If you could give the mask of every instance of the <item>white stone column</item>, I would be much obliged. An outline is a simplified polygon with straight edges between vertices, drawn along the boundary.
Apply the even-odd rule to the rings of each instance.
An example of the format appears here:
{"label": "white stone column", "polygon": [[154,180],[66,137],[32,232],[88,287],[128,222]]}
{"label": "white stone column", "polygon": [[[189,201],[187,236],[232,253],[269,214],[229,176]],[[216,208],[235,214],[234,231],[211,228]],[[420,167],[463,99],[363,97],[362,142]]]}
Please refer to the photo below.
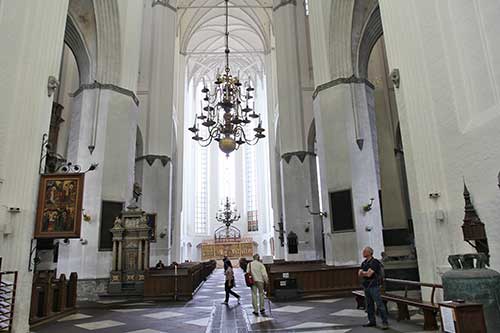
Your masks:
{"label": "white stone column", "polygon": [[[54,94],[49,98],[47,91],[48,76],[58,77],[68,6],[68,0],[53,0],[38,2],[20,0],[18,1],[2,1],[0,9],[0,43],[3,47],[0,56],[1,69],[0,82],[0,98],[2,102],[0,132],[0,217],[0,255],[3,259],[2,270],[15,270],[19,272],[13,328],[13,333],[25,333],[30,331],[28,321],[30,308],[32,273],[28,271],[30,255],[30,243],[33,236],[39,179],[39,163],[42,135],[48,132]],[[9,213],[6,207],[19,207],[19,213]]]}
{"label": "white stone column", "polygon": [[[399,69],[400,85],[395,91],[403,143],[420,277],[421,281],[439,283],[443,272],[449,269],[447,258],[449,254],[475,252],[473,248],[464,242],[461,227],[464,214],[463,183],[464,178],[473,197],[474,204],[486,229],[491,257],[491,269],[500,270],[498,209],[499,191],[496,185],[500,158],[498,150],[492,149],[488,142],[497,142],[500,111],[498,61],[500,54],[499,44],[494,42],[500,31],[499,22],[496,18],[500,15],[500,4],[494,0],[455,2],[447,4],[441,2],[421,1],[407,1],[404,6],[400,3],[382,0],[380,6],[389,70]],[[438,213],[444,215],[444,220],[436,219]],[[430,198],[430,193],[438,193],[437,197]],[[414,36],[411,40],[402,36]]]}
{"label": "white stone column", "polygon": [[175,133],[177,134],[174,140],[175,149],[172,158],[172,163],[174,167],[173,178],[175,183],[173,190],[173,210],[171,227],[173,228],[172,238],[169,245],[170,249],[168,253],[171,261],[182,262],[181,241],[184,236],[182,230],[186,226],[182,224],[182,213],[184,205],[183,198],[184,180],[186,180],[184,176],[184,160],[190,161],[184,157],[184,138],[186,134],[185,123],[185,103],[186,93],[188,88],[186,80],[186,56],[177,52],[175,67],[176,71],[175,92],[175,105],[174,122],[177,126]]}
{"label": "white stone column", "polygon": [[305,203],[312,200],[311,187],[310,166],[309,159],[315,156],[307,151],[304,131],[302,90],[300,72],[300,62],[298,50],[299,45],[297,39],[298,32],[297,13],[297,6],[296,1],[274,0],[273,7],[273,23],[276,41],[277,91],[279,114],[279,133],[281,161],[280,161],[283,217],[285,230],[288,234],[294,232],[298,237],[298,254],[289,255],[288,248],[285,248],[285,260],[313,260],[322,258],[322,244],[315,241],[316,228],[312,226],[314,219],[310,216],[305,207]]}
{"label": "white stone column", "polygon": [[279,227],[278,223],[280,222],[282,209],[281,208],[281,179],[279,170],[279,166],[281,158],[279,151],[279,139],[277,131],[278,112],[277,105],[277,95],[276,90],[277,86],[276,71],[276,52],[274,48],[265,57],[265,64],[267,96],[268,124],[268,135],[267,137],[269,150],[270,188],[271,201],[273,216],[273,231],[272,233],[274,241],[275,259],[284,259],[285,248],[281,246],[280,235],[278,231]]}
{"label": "white stone column", "polygon": [[[315,85],[314,100],[314,112],[316,128],[322,208],[330,215],[323,222],[327,263],[339,265],[346,264],[357,264],[362,260],[361,251],[364,246],[371,246],[378,258],[383,250],[382,224],[378,196],[377,171],[375,160],[376,144],[375,122],[373,92],[368,82],[354,75],[351,52],[352,1],[335,0],[327,2],[316,1],[310,2],[310,15],[311,43]],[[354,224],[354,230],[336,233],[332,229],[332,215],[329,194],[333,192],[351,189]],[[372,209],[366,213],[362,207],[370,202],[370,197],[375,199]],[[335,13],[330,19],[325,19],[325,13]]]}
{"label": "white stone column", "polygon": [[[330,215],[325,226],[325,231],[332,244],[328,244],[335,264],[357,264],[361,259],[361,249],[366,246],[371,246],[378,257],[383,250],[382,228],[375,158],[376,135],[374,129],[372,88],[362,83],[341,83],[319,92],[315,99],[315,116],[316,120],[322,191],[322,206],[330,211],[329,192],[351,189],[354,224],[353,232],[332,233]],[[370,197],[375,199],[372,209],[366,213],[362,207],[370,202]],[[357,132],[363,139],[363,145],[361,150],[356,142]],[[353,248],[353,243],[358,245]]]}
{"label": "white stone column", "polygon": [[150,24],[151,35],[143,38],[150,38],[150,64],[149,71],[148,104],[146,112],[145,151],[141,161],[143,165],[143,184],[142,209],[149,213],[157,213],[156,235],[166,234],[165,238],[158,238],[156,243],[151,243],[151,254],[155,261],[161,258],[164,262],[168,262],[168,253],[170,246],[170,234],[172,219],[173,155],[174,133],[173,113],[174,103],[174,83],[175,77],[174,64],[176,44],[176,1],[169,1],[165,2],[155,1],[152,6],[146,9],[151,19]]}
{"label": "white stone column", "polygon": [[[103,200],[108,200],[127,203],[132,198],[131,179],[135,149],[135,138],[137,123],[137,106],[131,91],[118,92],[100,84],[84,85],[79,92],[74,96],[74,100],[67,158],[70,162],[80,164],[85,171],[91,163],[98,163],[98,169],[86,174],[83,201],[83,208],[92,217],[90,222],[82,221],[81,238],[88,242],[84,245],[76,240],[72,240],[68,246],[61,247],[59,254],[58,271],[63,272],[68,275],[72,272],[77,272],[80,279],[91,284],[98,278],[107,277],[112,266],[112,253],[108,251],[99,251],[99,245],[101,222],[101,209]],[[81,295],[85,298],[96,295]],[[93,149],[88,148],[93,145]]]}

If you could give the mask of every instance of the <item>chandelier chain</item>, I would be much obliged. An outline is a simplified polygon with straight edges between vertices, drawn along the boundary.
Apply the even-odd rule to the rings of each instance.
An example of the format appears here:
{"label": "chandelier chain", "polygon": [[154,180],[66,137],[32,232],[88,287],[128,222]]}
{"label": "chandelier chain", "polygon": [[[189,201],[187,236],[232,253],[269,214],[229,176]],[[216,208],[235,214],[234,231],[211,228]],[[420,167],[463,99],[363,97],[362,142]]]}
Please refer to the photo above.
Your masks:
{"label": "chandelier chain", "polygon": [[[232,76],[229,61],[229,0],[225,0],[225,67],[223,73],[217,73],[211,89],[207,86],[204,77],[203,82],[201,108],[200,113],[195,114],[194,125],[188,129],[195,135],[191,138],[196,141],[203,147],[209,146],[214,140],[218,142],[220,150],[228,156],[232,152],[244,144],[253,145],[265,137],[260,114],[255,112],[254,91],[250,78],[243,84],[240,79],[239,71],[237,76]],[[247,126],[255,121],[257,125],[253,128],[254,135],[252,139],[246,131]],[[200,128],[206,128],[201,132]]]}

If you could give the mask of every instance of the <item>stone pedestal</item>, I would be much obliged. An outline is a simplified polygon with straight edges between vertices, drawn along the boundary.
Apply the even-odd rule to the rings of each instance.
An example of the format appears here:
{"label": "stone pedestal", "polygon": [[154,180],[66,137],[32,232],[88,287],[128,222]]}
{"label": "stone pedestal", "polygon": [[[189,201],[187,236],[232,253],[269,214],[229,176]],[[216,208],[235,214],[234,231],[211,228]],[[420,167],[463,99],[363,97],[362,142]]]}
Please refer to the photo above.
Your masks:
{"label": "stone pedestal", "polygon": [[149,266],[149,228],[147,224],[145,212],[137,208],[130,207],[122,213],[122,217],[115,220],[114,227],[110,230],[113,234],[113,251],[112,270],[110,274],[110,281],[108,289],[109,294],[118,295],[142,295],[144,288],[144,272]]}
{"label": "stone pedestal", "polygon": [[496,271],[486,268],[487,256],[483,253],[475,254],[452,255],[447,258],[453,269],[445,273],[442,277],[445,301],[450,301],[463,300],[469,303],[478,303],[482,304],[488,332],[498,332],[500,329],[500,274]]}

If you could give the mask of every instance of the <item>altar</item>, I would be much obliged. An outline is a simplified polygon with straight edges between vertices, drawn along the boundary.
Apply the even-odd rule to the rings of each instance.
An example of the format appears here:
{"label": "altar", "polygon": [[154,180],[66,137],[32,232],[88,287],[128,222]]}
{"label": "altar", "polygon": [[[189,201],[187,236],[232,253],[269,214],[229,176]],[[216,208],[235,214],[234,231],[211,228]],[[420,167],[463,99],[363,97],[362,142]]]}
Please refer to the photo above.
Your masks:
{"label": "altar", "polygon": [[239,240],[235,240],[220,242],[213,240],[208,240],[204,241],[201,245],[202,261],[212,260],[219,260],[226,256],[231,259],[238,259],[243,257],[246,258],[251,259],[253,255],[253,240],[250,238],[240,238]]}
{"label": "altar", "polygon": [[233,259],[246,258],[251,259],[253,255],[253,238],[245,238],[241,236],[241,231],[236,227],[231,224],[240,219],[240,215],[234,205],[227,196],[223,206],[217,213],[216,216],[216,221],[223,223],[223,225],[215,230],[213,239],[203,241],[201,245],[201,253],[202,261],[213,260],[219,260],[227,256],[228,258]]}

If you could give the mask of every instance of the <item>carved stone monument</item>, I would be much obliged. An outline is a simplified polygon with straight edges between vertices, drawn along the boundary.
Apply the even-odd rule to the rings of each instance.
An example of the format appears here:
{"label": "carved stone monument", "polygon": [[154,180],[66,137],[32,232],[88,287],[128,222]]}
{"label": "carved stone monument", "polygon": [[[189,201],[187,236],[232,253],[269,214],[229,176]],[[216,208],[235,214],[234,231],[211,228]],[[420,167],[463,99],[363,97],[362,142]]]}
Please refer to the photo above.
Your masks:
{"label": "carved stone monument", "polygon": [[112,270],[110,274],[110,281],[108,289],[109,294],[118,295],[142,295],[144,288],[144,272],[149,266],[149,226],[147,225],[146,214],[136,206],[129,206],[122,214],[122,218],[116,218],[112,229],[110,230],[113,235],[113,249]]}

